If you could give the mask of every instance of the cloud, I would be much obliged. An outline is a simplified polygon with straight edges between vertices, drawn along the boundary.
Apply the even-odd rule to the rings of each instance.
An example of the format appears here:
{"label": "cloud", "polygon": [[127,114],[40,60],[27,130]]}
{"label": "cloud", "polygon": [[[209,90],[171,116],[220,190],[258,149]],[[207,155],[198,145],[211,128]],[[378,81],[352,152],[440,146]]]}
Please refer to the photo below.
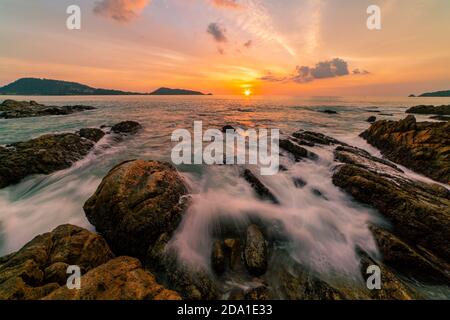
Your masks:
{"label": "cloud", "polygon": [[252,40],[248,40],[248,41],[244,43],[244,47],[249,48],[253,45],[253,44]]}
{"label": "cloud", "polygon": [[237,0],[209,0],[214,6],[228,8],[235,8],[233,9],[241,8],[241,6],[238,2]]}
{"label": "cloud", "polygon": [[[306,66],[297,66],[294,74],[289,76],[277,76],[272,73],[268,73],[259,79],[264,81],[275,82],[291,82],[304,83],[311,82],[318,79],[322,79],[339,77],[346,76],[350,74],[348,64],[344,59],[336,58],[331,60],[318,62],[314,67]],[[366,70],[354,69],[351,74],[358,75],[366,75],[370,73]]]}
{"label": "cloud", "polygon": [[223,43],[227,42],[228,40],[226,36],[226,30],[224,27],[217,23],[210,23],[207,29],[207,33],[209,33],[213,37],[216,42]]}
{"label": "cloud", "polygon": [[126,23],[138,17],[141,12],[152,0],[102,0],[95,3],[94,13],[98,15],[106,17],[114,20],[120,22]]}

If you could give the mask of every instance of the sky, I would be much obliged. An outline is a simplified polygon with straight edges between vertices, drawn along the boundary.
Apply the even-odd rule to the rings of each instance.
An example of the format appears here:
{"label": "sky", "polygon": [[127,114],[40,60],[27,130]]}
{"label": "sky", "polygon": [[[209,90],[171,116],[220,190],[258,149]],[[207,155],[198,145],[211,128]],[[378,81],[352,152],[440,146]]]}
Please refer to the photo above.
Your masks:
{"label": "sky", "polygon": [[[397,96],[450,89],[450,0],[32,0],[0,0],[0,87],[22,77],[33,77],[74,81],[96,87],[143,92],[149,92],[163,86],[196,90],[218,94],[241,94],[247,89],[258,95],[339,96]],[[67,8],[70,4],[81,7],[81,30],[67,30]],[[366,23],[369,16],[366,9],[371,5],[377,5],[381,10],[381,30],[369,30]]]}

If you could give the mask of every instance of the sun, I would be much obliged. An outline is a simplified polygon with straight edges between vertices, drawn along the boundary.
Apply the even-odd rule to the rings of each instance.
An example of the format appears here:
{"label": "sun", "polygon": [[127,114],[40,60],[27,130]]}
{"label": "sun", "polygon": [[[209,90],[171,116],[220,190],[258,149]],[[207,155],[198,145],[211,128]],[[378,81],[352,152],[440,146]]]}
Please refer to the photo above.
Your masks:
{"label": "sun", "polygon": [[252,95],[252,91],[249,89],[245,89],[247,90],[243,90],[245,91],[243,92],[246,97],[248,97]]}

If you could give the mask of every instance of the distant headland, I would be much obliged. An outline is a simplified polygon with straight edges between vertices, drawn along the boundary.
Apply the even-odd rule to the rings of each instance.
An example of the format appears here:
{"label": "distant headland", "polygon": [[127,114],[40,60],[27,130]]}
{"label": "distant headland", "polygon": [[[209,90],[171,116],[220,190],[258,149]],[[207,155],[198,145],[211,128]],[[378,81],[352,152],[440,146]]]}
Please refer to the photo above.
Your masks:
{"label": "distant headland", "polygon": [[413,94],[412,94],[408,97],[450,97],[450,90],[443,90],[445,91],[440,91],[424,93],[422,94],[417,96]]}
{"label": "distant headland", "polygon": [[85,95],[207,95],[201,92],[183,89],[174,89],[162,87],[150,93],[142,93],[125,91],[109,89],[95,88],[82,84],[74,82],[48,79],[32,78],[22,78],[0,88],[0,95],[14,95],[37,96],[62,96]]}

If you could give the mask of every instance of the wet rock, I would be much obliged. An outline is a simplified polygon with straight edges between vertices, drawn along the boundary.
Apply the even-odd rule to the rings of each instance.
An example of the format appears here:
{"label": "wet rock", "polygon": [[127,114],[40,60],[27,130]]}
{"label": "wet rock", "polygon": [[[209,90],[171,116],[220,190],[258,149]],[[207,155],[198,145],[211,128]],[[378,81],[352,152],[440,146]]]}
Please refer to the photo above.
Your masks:
{"label": "wet rock", "polygon": [[425,114],[446,115],[450,115],[450,105],[435,106],[431,105],[418,105],[420,106],[416,106],[409,108],[406,112],[406,113],[415,114]]}
{"label": "wet rock", "polygon": [[40,299],[67,281],[67,274],[62,272],[64,267],[68,265],[76,265],[80,267],[82,274],[104,263],[113,258],[113,254],[102,237],[79,227],[68,225],[62,225],[51,232],[37,236],[16,253],[11,254],[0,260],[0,299],[14,300],[31,299]]}
{"label": "wet rock", "polygon": [[265,273],[267,269],[268,259],[268,251],[266,242],[263,234],[257,225],[250,225],[247,229],[246,239],[244,251],[244,255],[246,267],[250,274],[255,276],[259,276]]}
{"label": "wet rock", "polygon": [[215,272],[220,275],[224,273],[225,269],[225,256],[222,244],[222,242],[218,240],[217,240],[215,241],[214,241],[212,250],[211,261],[212,267]]}
{"label": "wet rock", "polygon": [[138,122],[134,121],[124,121],[114,125],[111,129],[111,131],[118,134],[134,134],[138,132],[142,127]]}
{"label": "wet rock", "polygon": [[267,200],[275,204],[279,204],[278,200],[268,188],[248,169],[245,169],[242,175],[246,181],[250,184],[260,198],[264,200]]}
{"label": "wet rock", "polygon": [[39,137],[28,141],[14,143],[4,147],[0,147],[0,189],[19,182],[24,178],[30,175],[37,174],[50,174],[56,171],[69,168],[74,163],[82,159],[92,150],[95,145],[104,135],[103,130],[92,128],[85,128],[76,133],[48,134]]}
{"label": "wet rock", "polygon": [[369,266],[379,266],[381,273],[381,284],[380,289],[374,289],[372,290],[366,289],[367,292],[372,299],[379,300],[412,300],[417,298],[416,294],[404,283],[387,267],[384,264],[377,262],[364,252],[360,251],[359,254],[361,258],[360,262],[360,266],[361,274],[366,282],[372,273],[367,272]]}
{"label": "wet rock", "polygon": [[65,286],[54,291],[43,299],[45,300],[181,300],[180,295],[176,292],[165,288],[156,282],[154,275],[143,269],[139,260],[131,257],[122,256],[111,260],[91,270],[81,277],[81,290],[70,290]]}
{"label": "wet rock", "polygon": [[312,152],[298,145],[290,140],[286,139],[280,139],[279,142],[279,147],[283,149],[293,155],[295,160],[299,161],[305,158],[316,159],[318,158],[318,156]]}
{"label": "wet rock", "polygon": [[366,131],[360,135],[371,144],[379,149],[385,157],[438,181],[445,183],[450,184],[450,122],[427,122],[417,123],[414,116],[409,116],[405,119],[400,121],[379,121],[374,124]]}
{"label": "wet rock", "polygon": [[378,119],[374,116],[372,116],[368,118],[367,121],[367,122],[372,123],[376,121]]}
{"label": "wet rock", "polygon": [[82,128],[78,133],[80,137],[85,138],[92,141],[97,142],[106,134],[101,130],[96,128]]}
{"label": "wet rock", "polygon": [[292,134],[293,138],[294,137],[305,144],[306,145],[314,146],[315,144],[326,145],[346,145],[346,144],[338,140],[320,133],[315,132],[311,131],[300,130]]}
{"label": "wet rock", "polygon": [[226,131],[229,130],[235,132],[235,128],[233,126],[229,125],[225,125],[222,129],[222,132],[224,133],[228,132]]}
{"label": "wet rock", "polygon": [[271,295],[269,289],[264,285],[257,287],[244,292],[244,300],[252,301],[271,300]]}
{"label": "wet rock", "polygon": [[311,192],[316,196],[325,200],[329,200],[328,199],[323,193],[323,192],[317,189],[312,189]]}
{"label": "wet rock", "polygon": [[450,116],[446,116],[440,115],[442,116],[432,116],[429,118],[433,120],[446,121],[450,121]]}
{"label": "wet rock", "polygon": [[88,110],[92,110],[96,109],[95,107],[79,105],[69,106],[47,106],[39,104],[34,101],[25,101],[5,100],[0,106],[0,118],[10,119],[17,118],[36,117],[54,115],[66,115],[74,113]]}
{"label": "wet rock", "polygon": [[293,180],[294,184],[296,187],[297,188],[303,188],[307,183],[302,179],[298,177],[294,177]]}
{"label": "wet rock", "polygon": [[429,253],[406,243],[388,230],[372,225],[370,227],[382,256],[383,263],[392,268],[399,271],[404,275],[419,279],[424,282],[441,284],[446,282],[450,285],[450,265]]}
{"label": "wet rock", "polygon": [[228,260],[228,265],[232,271],[235,271],[239,269],[242,261],[241,256],[242,249],[241,242],[239,239],[226,239],[224,240],[225,250]]}
{"label": "wet rock", "polygon": [[174,167],[167,163],[153,161],[135,160],[121,163],[112,169],[104,179],[93,196],[88,199],[84,206],[84,210],[88,219],[105,238],[116,253],[122,255],[127,255],[145,259],[149,247],[153,245],[163,233],[171,234],[178,226],[187,206],[186,198],[187,190],[181,178]]}
{"label": "wet rock", "polygon": [[149,248],[146,260],[146,265],[153,270],[158,277],[158,281],[166,286],[166,287],[176,291],[181,295],[183,299],[194,300],[210,300],[219,298],[219,292],[212,274],[197,265],[186,263],[180,260],[177,253],[169,244],[170,238],[168,234],[162,234],[156,243]]}
{"label": "wet rock", "polygon": [[338,114],[338,112],[334,110],[327,109],[325,110],[321,110],[318,112],[329,114]]}
{"label": "wet rock", "polygon": [[336,158],[346,163],[338,167],[333,176],[333,183],[346,191],[359,201],[375,208],[391,222],[394,228],[393,233],[403,241],[412,244],[417,247],[422,247],[448,263],[450,259],[450,196],[448,190],[438,185],[432,185],[409,179],[399,173],[396,168],[385,164],[383,160],[372,157],[359,149],[353,148],[338,148],[334,151]]}

